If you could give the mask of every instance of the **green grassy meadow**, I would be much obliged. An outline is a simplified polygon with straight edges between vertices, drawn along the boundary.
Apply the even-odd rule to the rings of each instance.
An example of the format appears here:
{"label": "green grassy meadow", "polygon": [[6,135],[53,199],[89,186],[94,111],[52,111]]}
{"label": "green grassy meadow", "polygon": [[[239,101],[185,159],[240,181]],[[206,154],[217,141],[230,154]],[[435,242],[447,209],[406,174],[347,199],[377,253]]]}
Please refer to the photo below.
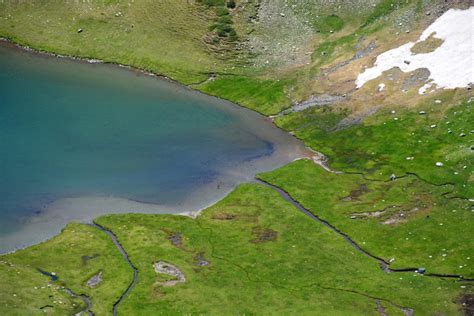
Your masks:
{"label": "green grassy meadow", "polygon": [[[71,223],[57,236],[45,242],[11,254],[0,256],[0,315],[57,315],[74,314],[82,310],[86,305],[78,298],[71,298],[62,287],[68,288],[78,295],[85,295],[90,298],[93,312],[97,315],[107,315],[111,313],[111,308],[131,281],[132,271],[123,259],[107,235],[95,228],[84,224]],[[101,271],[102,281],[97,287],[91,288],[85,283],[93,276]],[[58,281],[51,281],[50,277],[42,274],[38,269],[49,273],[53,273],[58,277]]]}
{"label": "green grassy meadow", "polygon": [[[0,3],[0,35],[23,45],[27,45],[36,49],[80,57],[101,59],[107,62],[126,64],[148,71],[165,75],[184,83],[197,82],[207,78],[207,72],[216,72],[224,67],[225,62],[210,53],[207,46],[202,40],[209,28],[212,12],[199,5],[189,5],[189,1],[181,0],[167,0],[163,1],[98,1],[90,2],[34,1],[24,2],[8,1]],[[78,33],[79,28],[84,31]],[[177,36],[180,40],[176,41]]]}
{"label": "green grassy meadow", "polygon": [[[276,123],[279,127],[293,132],[295,136],[303,140],[307,145],[320,151],[328,156],[330,165],[333,169],[349,172],[363,172],[369,179],[388,180],[391,174],[402,176],[410,173],[415,174],[424,181],[438,185],[451,184],[455,187],[451,195],[469,198],[474,194],[473,178],[474,156],[474,135],[471,130],[474,123],[473,103],[468,98],[457,102],[448,97],[442,101],[450,106],[438,106],[433,99],[409,109],[384,110],[368,118],[359,124],[339,129],[337,125],[344,117],[344,113],[327,108],[313,108],[303,112],[293,113],[277,119]],[[443,166],[437,167],[436,162],[441,162]]]}
{"label": "green grassy meadow", "polygon": [[[0,0],[0,37],[38,50],[123,64],[171,78],[198,91],[235,102],[265,115],[275,115],[316,95],[345,96],[340,103],[313,107],[275,117],[274,124],[328,157],[329,167],[342,173],[330,173],[308,160],[299,160],[257,177],[286,191],[293,199],[355,241],[362,249],[389,262],[392,269],[425,268],[428,274],[455,274],[474,279],[474,213],[472,202],[474,195],[474,95],[467,89],[440,91],[428,96],[418,96],[416,84],[406,90],[395,80],[378,94],[373,81],[357,91],[354,82],[358,73],[373,63],[377,54],[415,39],[444,10],[469,6],[468,2],[455,2],[410,0],[342,1],[308,0],[242,1],[214,0],[20,1]],[[221,201],[203,211],[195,220],[184,216],[131,214],[103,216],[96,221],[114,233],[139,271],[137,284],[118,307],[118,315],[199,314],[404,315],[403,307],[413,309],[416,315],[472,315],[472,304],[461,305],[474,296],[472,282],[424,276],[411,272],[384,273],[375,261],[359,253],[332,230],[308,218],[270,188],[257,184],[242,184]],[[131,281],[132,271],[106,234],[88,225],[70,223],[58,236],[35,246],[0,256],[0,315],[61,315],[79,313],[84,307],[83,301],[68,295],[63,286],[91,298],[94,315],[111,315],[112,307]],[[153,262],[165,261],[179,267],[187,281],[166,288],[160,283],[171,278],[153,271]],[[85,285],[88,279],[101,271],[103,280],[95,289]],[[55,272],[59,279],[54,282],[37,270]],[[436,41],[418,49],[435,49]],[[179,236],[179,243],[170,242],[173,236]]]}
{"label": "green grassy meadow", "polygon": [[[195,220],[187,217],[168,215],[112,215],[99,218],[97,222],[115,233],[139,272],[138,281],[133,290],[117,308],[120,315],[149,315],[159,311],[163,314],[282,314],[290,313],[307,314],[322,313],[330,315],[377,315],[376,302],[395,315],[402,315],[401,307],[411,308],[422,314],[455,314],[459,308],[456,302],[464,291],[456,280],[423,277],[413,273],[386,273],[381,271],[377,262],[357,252],[343,239],[328,228],[314,221],[300,212],[271,189],[257,184],[246,184],[240,186],[223,200],[206,210]],[[48,279],[33,269],[38,265],[49,271],[54,270],[67,287],[91,296],[94,303],[92,311],[98,315],[109,313],[117,293],[126,287],[130,272],[122,261],[118,260],[119,254],[103,233],[81,223],[68,226],[58,237],[44,243],[0,258],[33,275],[26,280],[19,274],[10,275],[8,284],[4,284],[5,292],[30,293],[28,297],[31,315],[43,312],[37,307],[54,298],[45,299],[43,292],[30,290],[33,286],[49,283]],[[185,275],[187,281],[168,288],[159,283],[164,279],[153,270],[153,262],[165,261],[178,267]],[[99,270],[104,271],[104,282],[92,290],[85,288],[83,284],[87,277]],[[0,304],[7,315],[16,311],[11,306],[20,303],[20,297],[12,297]],[[64,299],[63,304],[50,308],[51,315],[73,310],[72,303]],[[101,255],[84,266],[79,256],[93,254],[92,249]],[[38,251],[50,254],[47,260],[38,258]],[[172,242],[170,237],[179,235],[179,243]],[[4,268],[1,272],[2,279],[10,272]],[[203,259],[209,264],[202,266],[196,264]],[[86,245],[78,243],[84,239],[90,242]],[[83,246],[71,247],[73,242]]]}
{"label": "green grassy meadow", "polygon": [[[350,237],[368,252],[389,262],[393,261],[390,266],[395,269],[424,267],[428,273],[464,275],[467,279],[474,277],[474,266],[471,261],[472,246],[467,240],[471,234],[474,219],[471,204],[467,200],[457,199],[450,199],[444,194],[453,190],[452,186],[436,186],[423,182],[413,175],[390,181],[371,181],[357,174],[337,174],[328,172],[308,160],[300,160],[268,173],[259,175],[260,178],[283,189],[318,217],[332,224]],[[374,216],[378,211],[382,214]]]}

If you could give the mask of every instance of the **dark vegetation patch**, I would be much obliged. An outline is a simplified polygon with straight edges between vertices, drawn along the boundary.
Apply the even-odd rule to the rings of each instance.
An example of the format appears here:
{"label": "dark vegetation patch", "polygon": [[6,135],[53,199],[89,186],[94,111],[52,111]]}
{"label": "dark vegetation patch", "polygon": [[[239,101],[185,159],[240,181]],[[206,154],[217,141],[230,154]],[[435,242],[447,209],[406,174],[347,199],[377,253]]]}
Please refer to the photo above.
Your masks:
{"label": "dark vegetation patch", "polygon": [[182,247],[182,236],[179,232],[175,232],[170,230],[166,228],[160,228],[160,230],[164,232],[167,236],[167,238],[173,246],[178,247]]}
{"label": "dark vegetation patch", "polygon": [[177,247],[181,247],[182,246],[182,242],[181,235],[180,233],[175,233],[169,236],[168,235],[168,239],[171,243],[173,245]]}
{"label": "dark vegetation patch", "polygon": [[410,3],[408,2],[410,1],[402,0],[382,0],[377,4],[372,12],[367,18],[363,25],[363,27],[367,26],[373,23],[379,19],[383,17],[388,15],[394,11]]}
{"label": "dark vegetation patch", "polygon": [[40,269],[42,268],[37,268],[37,271],[44,275],[48,277],[54,282],[58,280],[59,279],[57,275],[56,274],[52,272],[48,272],[44,270]]}
{"label": "dark vegetation patch", "polygon": [[329,33],[336,32],[342,29],[344,25],[344,20],[337,15],[333,14],[323,17],[322,19],[314,21],[314,26],[317,32],[325,33]]}
{"label": "dark vegetation patch", "polygon": [[254,227],[252,230],[252,235],[253,239],[250,240],[251,243],[255,243],[256,244],[268,242],[276,240],[278,236],[278,232],[275,231],[269,228],[258,227]]}
{"label": "dark vegetation patch", "polygon": [[464,316],[474,316],[474,294],[469,293],[465,293],[459,298],[460,309]]}
{"label": "dark vegetation patch", "polygon": [[89,255],[85,255],[81,256],[82,263],[83,265],[87,265],[89,261],[90,260],[94,259],[100,256],[99,254],[94,254],[90,256]]}
{"label": "dark vegetation patch", "polygon": [[199,266],[200,267],[207,266],[209,265],[209,261],[205,258],[204,254],[206,254],[203,252],[199,252],[193,257],[195,265]]}
{"label": "dark vegetation patch", "polygon": [[209,29],[214,35],[212,41],[216,44],[225,39],[232,42],[237,40],[238,38],[237,34],[233,26],[233,21],[228,8],[232,9],[236,7],[235,1],[213,0],[197,0],[202,4],[210,8],[214,9],[216,16],[214,23],[210,25]]}

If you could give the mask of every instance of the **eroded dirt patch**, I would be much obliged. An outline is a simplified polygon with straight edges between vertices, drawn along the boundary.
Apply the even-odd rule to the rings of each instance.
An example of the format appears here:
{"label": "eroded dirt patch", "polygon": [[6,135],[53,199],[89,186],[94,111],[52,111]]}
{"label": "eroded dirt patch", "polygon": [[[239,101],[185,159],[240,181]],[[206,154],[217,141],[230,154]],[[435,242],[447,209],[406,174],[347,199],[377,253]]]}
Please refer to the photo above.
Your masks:
{"label": "eroded dirt patch", "polygon": [[404,209],[403,207],[395,205],[390,206],[382,210],[378,210],[370,212],[353,213],[349,215],[351,219],[365,219],[374,218],[379,219],[380,223],[384,225],[394,225],[403,223],[408,221],[409,217],[421,211],[425,211],[425,209],[417,207],[414,207],[410,209]]}
{"label": "eroded dirt patch", "polygon": [[232,220],[236,218],[236,215],[228,213],[222,212],[224,213],[219,213],[213,214],[212,219],[221,220]]}
{"label": "eroded dirt patch", "polygon": [[255,243],[255,244],[268,242],[276,240],[278,236],[278,232],[275,231],[269,228],[258,227],[254,227],[252,231],[252,232],[253,239],[250,240],[251,243]]}
{"label": "eroded dirt patch", "polygon": [[170,230],[165,228],[161,228],[160,230],[167,234],[167,238],[173,246],[180,248],[182,247],[182,237],[181,233],[177,232],[170,231]]}
{"label": "eroded dirt patch", "polygon": [[474,294],[472,294],[464,293],[459,300],[459,304],[461,305],[460,310],[463,314],[463,315],[470,316],[474,316]]}
{"label": "eroded dirt patch", "polygon": [[343,201],[350,201],[358,199],[359,197],[368,192],[369,192],[369,190],[366,184],[362,184],[356,189],[351,191],[349,195],[340,199]]}

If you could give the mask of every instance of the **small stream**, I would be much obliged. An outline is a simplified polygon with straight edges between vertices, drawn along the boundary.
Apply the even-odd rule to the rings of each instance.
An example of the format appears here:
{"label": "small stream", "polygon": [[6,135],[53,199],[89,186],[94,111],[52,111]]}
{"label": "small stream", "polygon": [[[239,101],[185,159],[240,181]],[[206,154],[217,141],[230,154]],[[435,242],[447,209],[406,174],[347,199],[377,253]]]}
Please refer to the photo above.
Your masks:
{"label": "small stream", "polygon": [[121,254],[123,258],[133,271],[133,275],[132,279],[130,283],[126,289],[119,298],[113,305],[113,316],[117,315],[117,307],[123,300],[131,291],[135,285],[137,281],[138,277],[138,269],[134,266],[125,250],[124,249],[113,232],[102,226],[94,222],[90,225],[107,234],[111,239],[115,246]]}
{"label": "small stream", "polygon": [[290,203],[299,210],[310,218],[327,227],[340,236],[351,246],[358,252],[365,256],[377,261],[382,271],[388,273],[395,273],[414,272],[428,277],[443,278],[451,278],[466,282],[474,281],[474,279],[465,278],[461,275],[453,274],[426,273],[424,269],[409,267],[407,268],[393,269],[389,267],[390,263],[381,258],[370,253],[362,248],[353,240],[347,235],[328,222],[315,215],[295,200],[285,191],[279,187],[260,179],[256,179],[256,182],[266,186],[276,191],[282,198]]}

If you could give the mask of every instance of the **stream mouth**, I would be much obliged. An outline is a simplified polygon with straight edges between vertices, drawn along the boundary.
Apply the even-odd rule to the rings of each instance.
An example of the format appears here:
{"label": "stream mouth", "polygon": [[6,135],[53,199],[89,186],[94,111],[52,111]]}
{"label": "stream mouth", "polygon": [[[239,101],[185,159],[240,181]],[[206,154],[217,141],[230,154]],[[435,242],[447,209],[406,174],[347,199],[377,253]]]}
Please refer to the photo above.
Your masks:
{"label": "stream mouth", "polygon": [[0,45],[0,182],[0,253],[10,252],[54,236],[70,221],[91,222],[97,216],[114,213],[182,213],[201,209],[221,199],[239,183],[251,181],[256,173],[272,170],[297,158],[308,156],[308,151],[300,141],[274,126],[268,118],[229,102],[205,95],[164,79],[153,77],[141,72],[117,66],[65,59],[25,51],[3,41]]}

